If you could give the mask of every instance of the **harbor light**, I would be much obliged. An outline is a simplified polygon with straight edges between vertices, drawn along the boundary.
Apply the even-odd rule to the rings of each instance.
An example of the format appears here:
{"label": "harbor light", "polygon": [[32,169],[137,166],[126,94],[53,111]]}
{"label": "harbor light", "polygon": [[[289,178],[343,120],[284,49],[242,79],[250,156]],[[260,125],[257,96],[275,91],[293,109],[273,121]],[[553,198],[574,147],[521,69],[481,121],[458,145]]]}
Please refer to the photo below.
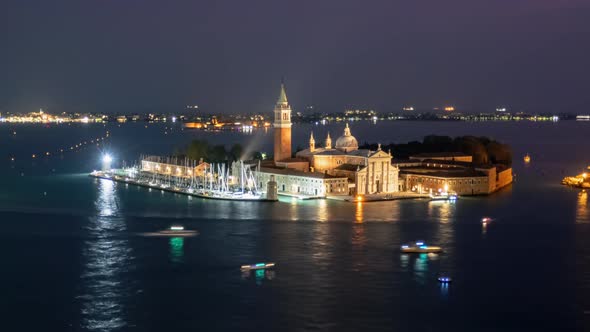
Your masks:
{"label": "harbor light", "polygon": [[104,154],[102,158],[102,170],[105,171],[110,170],[113,159],[111,155],[107,153],[108,154]]}

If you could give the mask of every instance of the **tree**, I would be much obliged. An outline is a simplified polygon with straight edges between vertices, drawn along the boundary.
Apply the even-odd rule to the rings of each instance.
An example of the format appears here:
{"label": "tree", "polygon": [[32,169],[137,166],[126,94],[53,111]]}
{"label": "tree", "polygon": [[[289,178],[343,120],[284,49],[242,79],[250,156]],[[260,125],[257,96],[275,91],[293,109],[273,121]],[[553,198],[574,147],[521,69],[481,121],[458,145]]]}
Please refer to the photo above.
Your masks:
{"label": "tree", "polygon": [[252,158],[255,160],[263,160],[263,157],[261,152],[257,151],[255,153],[254,151]]}
{"label": "tree", "polygon": [[228,156],[230,160],[235,161],[239,160],[243,158],[243,148],[240,144],[236,143],[230,149],[229,154]]}
{"label": "tree", "polygon": [[455,138],[453,145],[454,145],[456,150],[457,150],[473,157],[473,162],[476,164],[489,164],[489,159],[485,145],[481,142],[479,138],[472,136],[464,136]]}
{"label": "tree", "polygon": [[188,146],[186,149],[186,155],[189,159],[198,160],[201,158],[205,159],[204,160],[208,159],[208,155],[209,147],[208,143],[206,141],[198,140],[193,140]]}
{"label": "tree", "polygon": [[486,147],[491,163],[497,164],[512,165],[512,153],[511,149],[508,145],[499,143],[495,141],[491,141]]}
{"label": "tree", "polygon": [[208,159],[209,162],[216,163],[225,162],[227,159],[227,153],[224,145],[216,145],[208,149],[207,153]]}

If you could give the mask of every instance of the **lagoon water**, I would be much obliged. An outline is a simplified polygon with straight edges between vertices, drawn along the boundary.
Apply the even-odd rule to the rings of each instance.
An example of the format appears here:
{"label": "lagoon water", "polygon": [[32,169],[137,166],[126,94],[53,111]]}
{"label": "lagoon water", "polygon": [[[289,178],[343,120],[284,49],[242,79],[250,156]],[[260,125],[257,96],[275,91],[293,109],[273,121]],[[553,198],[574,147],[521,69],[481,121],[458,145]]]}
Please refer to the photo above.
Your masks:
{"label": "lagoon water", "polygon": [[[271,151],[272,130],[248,133],[228,132],[219,133],[183,130],[179,124],[37,125],[0,125],[0,272],[2,331],[158,331],[183,330],[354,331],[475,331],[582,330],[590,328],[590,213],[588,193],[559,185],[561,177],[579,173],[590,164],[590,123],[565,121],[556,123],[512,122],[355,122],[350,128],[360,142],[403,142],[420,139],[426,134],[488,136],[513,145],[515,184],[489,197],[460,198],[456,203],[401,201],[355,204],[323,200],[303,201],[284,199],[277,203],[230,202],[205,200],[88,178],[87,173],[100,166],[100,153],[110,151],[118,163],[133,163],[141,153],[166,154],[198,137],[222,144],[240,143],[252,151]],[[343,124],[293,126],[293,145],[305,147],[311,130],[319,142],[329,131],[334,139],[343,131]],[[176,223],[201,232],[194,238],[142,238],[141,233],[167,228]],[[399,245],[417,239],[445,247],[441,255],[401,255]],[[239,265],[270,260],[278,263],[274,272],[241,274]],[[455,279],[449,286],[442,286],[435,278],[442,272]],[[484,215],[496,220],[484,229],[479,222]],[[524,166],[521,156],[529,152],[533,162]],[[88,142],[106,136],[99,147]],[[87,141],[81,149],[68,150],[70,146]]]}

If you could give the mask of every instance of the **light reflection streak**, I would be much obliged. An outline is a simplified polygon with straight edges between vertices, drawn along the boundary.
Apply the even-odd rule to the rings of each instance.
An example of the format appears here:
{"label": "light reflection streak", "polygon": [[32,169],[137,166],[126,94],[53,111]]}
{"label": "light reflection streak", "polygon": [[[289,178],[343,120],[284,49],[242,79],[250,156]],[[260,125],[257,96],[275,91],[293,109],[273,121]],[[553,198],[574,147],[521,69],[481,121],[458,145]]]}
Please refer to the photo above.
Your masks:
{"label": "light reflection streak", "polygon": [[361,201],[360,201],[356,203],[355,218],[355,222],[360,223],[364,222],[363,221],[363,205]]}
{"label": "light reflection streak", "polygon": [[175,263],[182,263],[183,259],[184,251],[184,238],[180,237],[172,237],[174,238],[170,238],[169,242],[170,248],[170,257],[172,262]]}
{"label": "light reflection streak", "polygon": [[590,217],[588,207],[588,194],[586,190],[582,190],[578,195],[577,201],[576,216],[576,222],[581,223],[586,223],[590,221]]}
{"label": "light reflection streak", "polygon": [[84,269],[81,275],[81,293],[78,297],[82,302],[82,329],[94,331],[110,331],[127,326],[124,314],[125,310],[122,299],[129,286],[125,284],[123,276],[128,270],[131,258],[131,250],[127,240],[116,236],[126,230],[124,219],[118,217],[119,208],[118,199],[115,193],[116,184],[109,180],[100,180],[98,184],[98,196],[95,202],[97,217],[91,217],[87,226],[88,235],[89,239],[85,241],[85,247],[83,251],[83,257],[85,261]]}
{"label": "light reflection streak", "polygon": [[327,204],[327,203],[326,199],[320,199],[318,203],[318,216],[317,220],[320,221],[325,222],[323,221],[328,221],[329,219]]}
{"label": "light reflection streak", "polygon": [[443,223],[447,223],[451,220],[452,214],[455,209],[455,203],[445,202],[431,201],[428,205],[428,215],[439,220]]}
{"label": "light reflection streak", "polygon": [[351,241],[353,246],[360,247],[358,246],[363,246],[367,241],[367,239],[364,230],[364,225],[354,225],[353,228],[353,232]]}
{"label": "light reflection streak", "polygon": [[416,258],[414,266],[414,273],[416,280],[417,281],[421,283],[425,283],[427,278],[428,264],[428,255],[424,253],[422,253]]}

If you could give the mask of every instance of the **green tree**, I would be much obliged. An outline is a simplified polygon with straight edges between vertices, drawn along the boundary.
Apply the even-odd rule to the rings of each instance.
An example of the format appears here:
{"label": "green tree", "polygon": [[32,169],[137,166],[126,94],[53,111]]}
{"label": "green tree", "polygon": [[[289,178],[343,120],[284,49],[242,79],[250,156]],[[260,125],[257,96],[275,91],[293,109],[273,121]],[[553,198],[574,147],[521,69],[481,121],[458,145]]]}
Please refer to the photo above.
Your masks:
{"label": "green tree", "polygon": [[495,163],[507,165],[512,165],[512,153],[511,149],[508,145],[499,143],[495,141],[491,141],[486,147],[491,163]]}
{"label": "green tree", "polygon": [[210,162],[215,163],[225,162],[227,159],[228,155],[224,145],[216,145],[214,146],[209,148],[207,152],[207,156],[208,156],[207,160]]}
{"label": "green tree", "polygon": [[453,145],[454,145],[456,150],[472,156],[475,164],[489,164],[489,159],[486,147],[477,137],[471,136],[464,136],[462,137],[457,137],[454,141]]}
{"label": "green tree", "polygon": [[198,160],[203,157],[204,161],[208,159],[209,146],[207,142],[203,140],[193,140],[188,146],[186,149],[186,155],[189,159]]}
{"label": "green tree", "polygon": [[253,153],[252,158],[252,159],[257,160],[263,160],[263,157],[261,152],[257,151]]}
{"label": "green tree", "polygon": [[234,144],[230,149],[229,154],[228,156],[231,161],[235,161],[239,160],[243,158],[243,147],[239,144]]}

